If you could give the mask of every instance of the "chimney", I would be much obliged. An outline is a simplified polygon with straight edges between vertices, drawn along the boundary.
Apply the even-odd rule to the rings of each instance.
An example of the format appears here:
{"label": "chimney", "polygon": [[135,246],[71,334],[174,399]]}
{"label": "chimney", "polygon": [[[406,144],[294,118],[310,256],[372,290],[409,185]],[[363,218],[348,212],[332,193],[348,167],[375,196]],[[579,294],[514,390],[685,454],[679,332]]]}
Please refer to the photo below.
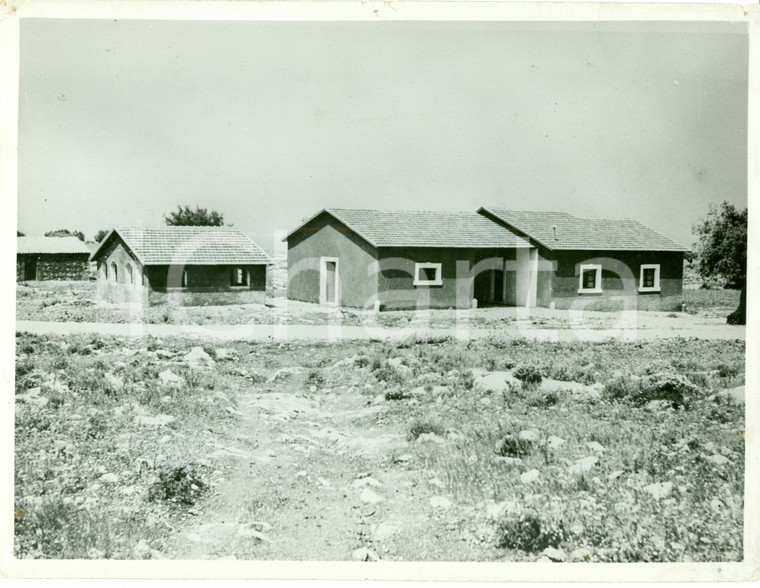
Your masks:
{"label": "chimney", "polygon": [[556,225],[552,225],[551,230],[552,228],[552,236],[555,241],[558,239],[557,234],[557,227]]}

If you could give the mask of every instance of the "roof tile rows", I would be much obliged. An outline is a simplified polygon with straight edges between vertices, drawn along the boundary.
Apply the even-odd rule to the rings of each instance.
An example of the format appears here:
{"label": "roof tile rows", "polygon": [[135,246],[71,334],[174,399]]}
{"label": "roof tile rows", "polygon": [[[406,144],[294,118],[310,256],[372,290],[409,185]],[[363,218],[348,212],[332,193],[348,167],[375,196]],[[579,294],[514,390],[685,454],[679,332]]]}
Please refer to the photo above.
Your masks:
{"label": "roof tile rows", "polygon": [[[232,227],[166,227],[164,228],[116,228],[111,232],[119,234],[143,265],[248,265],[271,264],[272,260],[262,249],[239,229]],[[97,258],[100,249],[93,253],[91,259]],[[110,240],[110,234],[103,242],[101,246]]]}
{"label": "roof tile rows", "polygon": [[607,218],[577,217],[565,212],[537,211],[523,211],[495,208],[481,209],[520,231],[550,249],[563,250],[686,251],[690,250],[686,247],[633,219],[623,218]]}
{"label": "roof tile rows", "polygon": [[481,248],[498,247],[529,247],[528,241],[506,230],[494,221],[474,212],[406,211],[331,208],[325,210],[376,247],[477,247]]}
{"label": "roof tile rows", "polygon": [[90,254],[90,250],[86,244],[76,237],[17,237],[17,254]]}

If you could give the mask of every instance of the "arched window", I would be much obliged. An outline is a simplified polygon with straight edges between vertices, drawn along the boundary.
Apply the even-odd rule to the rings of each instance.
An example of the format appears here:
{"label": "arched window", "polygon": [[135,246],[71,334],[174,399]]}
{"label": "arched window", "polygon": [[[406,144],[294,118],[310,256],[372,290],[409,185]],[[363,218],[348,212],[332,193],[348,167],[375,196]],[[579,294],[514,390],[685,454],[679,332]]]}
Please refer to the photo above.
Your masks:
{"label": "arched window", "polygon": [[111,262],[111,279],[114,283],[118,281],[118,270],[117,266],[115,262]]}
{"label": "arched window", "polygon": [[128,283],[133,284],[134,282],[134,276],[133,267],[131,263],[127,265],[127,277]]}
{"label": "arched window", "polygon": [[231,286],[248,286],[248,272],[245,268],[237,267],[232,269],[231,276]]}
{"label": "arched window", "polygon": [[103,263],[101,266],[101,275],[103,280],[107,280],[108,278],[108,267],[107,263]]}

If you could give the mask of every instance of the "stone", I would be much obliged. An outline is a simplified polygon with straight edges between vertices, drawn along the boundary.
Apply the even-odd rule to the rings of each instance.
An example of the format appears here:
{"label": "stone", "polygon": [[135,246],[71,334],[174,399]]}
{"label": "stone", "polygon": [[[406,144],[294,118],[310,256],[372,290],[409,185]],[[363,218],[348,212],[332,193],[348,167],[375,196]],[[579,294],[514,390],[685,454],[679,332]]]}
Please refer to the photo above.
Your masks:
{"label": "stone", "polygon": [[538,441],[540,436],[538,431],[534,430],[523,430],[518,433],[518,438],[519,440],[533,443]]}
{"label": "stone", "polygon": [[534,482],[538,480],[540,476],[540,472],[536,469],[532,469],[520,475],[521,481],[525,484],[529,484]]}
{"label": "stone", "polygon": [[473,382],[473,391],[483,394],[502,393],[512,389],[521,389],[522,383],[509,372],[501,371],[487,373],[476,377]]}
{"label": "stone", "polygon": [[374,504],[381,502],[385,499],[384,498],[369,488],[365,488],[361,493],[359,498],[363,503]]}
{"label": "stone", "polygon": [[101,475],[100,480],[105,483],[112,484],[118,483],[119,479],[117,475],[113,473],[106,473],[106,474]]}
{"label": "stone", "polygon": [[434,496],[430,498],[430,505],[434,508],[441,510],[446,510],[450,509],[452,505],[451,501],[447,498],[442,496]]}
{"label": "stone", "polygon": [[552,435],[546,439],[546,444],[548,448],[555,451],[562,447],[566,442],[565,440],[557,436]]}
{"label": "stone", "polygon": [[122,379],[116,376],[109,372],[106,372],[104,378],[105,380],[110,387],[115,391],[120,391],[124,388],[124,383]]}
{"label": "stone", "polygon": [[483,397],[480,399],[480,403],[483,405],[487,407],[491,405],[491,399],[488,397]]}
{"label": "stone", "polygon": [[553,562],[564,562],[566,557],[565,554],[561,549],[552,547],[548,547],[541,553]]}
{"label": "stone", "polygon": [[574,475],[586,473],[592,470],[594,466],[598,463],[598,457],[594,456],[589,456],[589,457],[578,459],[574,464],[570,466],[569,470],[570,474]]}
{"label": "stone", "polygon": [[673,482],[662,482],[660,483],[654,483],[644,487],[643,490],[658,500],[665,498],[670,494],[673,488]]}
{"label": "stone", "polygon": [[224,348],[217,348],[215,351],[215,357],[219,360],[231,360],[237,358],[237,353],[234,349]]}
{"label": "stone", "polygon": [[171,415],[163,414],[153,416],[141,416],[136,419],[136,422],[141,425],[150,426],[165,426],[174,421],[175,417]]}
{"label": "stone", "polygon": [[161,384],[165,386],[180,387],[184,384],[184,379],[172,372],[172,371],[168,369],[161,372],[158,376]]}
{"label": "stone", "polygon": [[373,536],[375,540],[380,541],[386,540],[390,538],[395,535],[398,531],[397,527],[391,524],[387,523],[380,523],[374,530]]}
{"label": "stone", "polygon": [[386,402],[385,394],[378,394],[372,401],[372,405],[378,405],[383,403]]}
{"label": "stone", "polygon": [[595,441],[591,441],[591,442],[586,443],[586,447],[592,451],[596,452],[597,453],[602,453],[607,449],[599,443]]}
{"label": "stone", "polygon": [[418,436],[417,441],[419,443],[424,443],[429,442],[441,445],[445,443],[445,439],[434,433],[423,433]]}
{"label": "stone", "polygon": [[211,367],[215,362],[208,353],[207,354],[201,346],[193,347],[182,359],[192,367]]}
{"label": "stone", "polygon": [[413,461],[414,461],[414,456],[410,454],[403,454],[399,456],[398,456],[394,459],[394,463],[409,463]]}
{"label": "stone", "polygon": [[378,561],[380,559],[376,553],[367,547],[363,547],[356,550],[352,553],[352,559],[355,561]]}
{"label": "stone", "polygon": [[715,454],[704,458],[708,461],[716,465],[720,466],[731,462],[729,459],[722,455]]}
{"label": "stone", "polygon": [[424,396],[428,394],[428,392],[425,388],[424,386],[419,386],[410,390],[409,395],[416,397]]}
{"label": "stone", "polygon": [[352,485],[355,488],[373,487],[378,488],[383,486],[383,484],[374,478],[366,476],[354,480]]}

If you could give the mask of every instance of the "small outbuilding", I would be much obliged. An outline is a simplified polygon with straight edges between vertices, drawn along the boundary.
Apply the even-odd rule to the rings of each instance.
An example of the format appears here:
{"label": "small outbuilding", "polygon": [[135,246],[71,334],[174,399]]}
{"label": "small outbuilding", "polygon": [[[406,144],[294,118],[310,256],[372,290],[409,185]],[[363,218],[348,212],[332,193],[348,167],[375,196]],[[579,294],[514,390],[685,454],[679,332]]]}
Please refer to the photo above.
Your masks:
{"label": "small outbuilding", "polygon": [[17,270],[16,277],[18,282],[41,280],[89,280],[89,263],[90,251],[86,244],[75,237],[25,237],[17,237]]}
{"label": "small outbuilding", "polygon": [[156,305],[169,302],[181,306],[261,303],[265,301],[267,266],[272,264],[270,257],[253,241],[240,230],[233,227],[164,227],[160,228],[116,228],[109,232],[91,258],[97,265],[97,298],[104,301],[141,303],[145,305]]}

